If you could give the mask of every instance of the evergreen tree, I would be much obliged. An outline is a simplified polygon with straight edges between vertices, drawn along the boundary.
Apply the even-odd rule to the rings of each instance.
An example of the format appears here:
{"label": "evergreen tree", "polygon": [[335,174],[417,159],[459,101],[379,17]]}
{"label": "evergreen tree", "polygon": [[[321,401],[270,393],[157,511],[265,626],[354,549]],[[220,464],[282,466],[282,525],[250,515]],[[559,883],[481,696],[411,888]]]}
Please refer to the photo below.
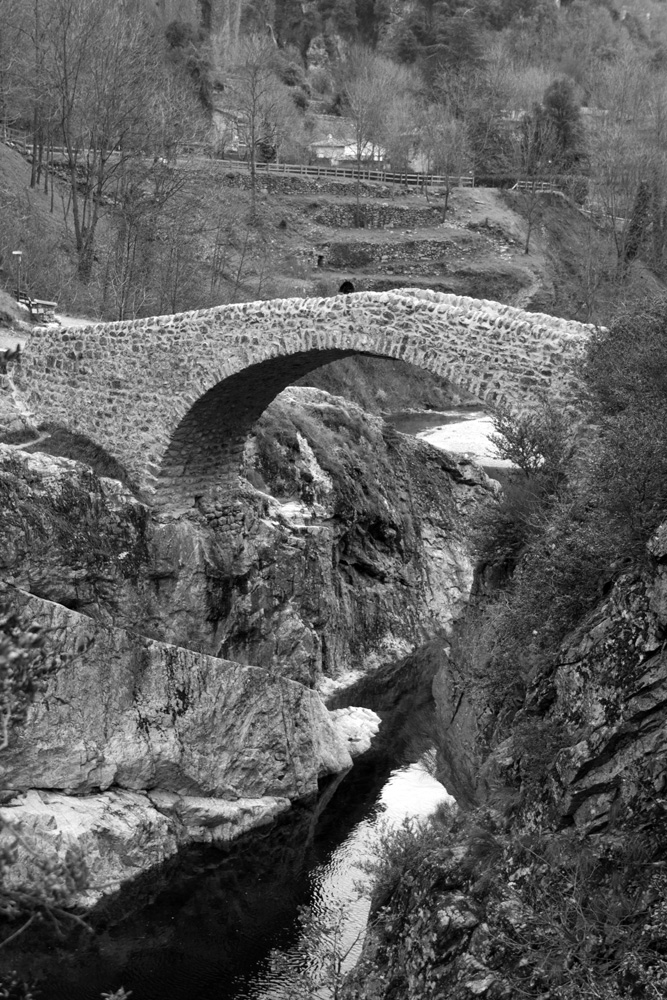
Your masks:
{"label": "evergreen tree", "polygon": [[583,152],[583,133],[579,107],[575,99],[572,85],[569,80],[561,79],[552,82],[545,91],[543,98],[543,114],[555,134],[559,151],[559,157],[565,170],[569,170],[581,159]]}

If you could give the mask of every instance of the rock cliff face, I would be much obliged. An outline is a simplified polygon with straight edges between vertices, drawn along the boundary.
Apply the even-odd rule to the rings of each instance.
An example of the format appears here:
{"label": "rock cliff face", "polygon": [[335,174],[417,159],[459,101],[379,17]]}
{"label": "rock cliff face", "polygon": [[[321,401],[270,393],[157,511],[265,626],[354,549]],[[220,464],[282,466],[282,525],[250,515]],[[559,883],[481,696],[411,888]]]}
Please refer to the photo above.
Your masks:
{"label": "rock cliff face", "polygon": [[397,432],[352,404],[314,389],[289,389],[261,421],[246,450],[246,485],[223,493],[205,509],[157,519],[119,482],[94,476],[87,466],[0,446],[0,496],[5,514],[0,530],[0,572],[13,586],[97,619],[158,640],[238,662],[264,666],[312,685],[323,675],[333,677],[374,664],[386,653],[403,656],[434,631],[446,629],[465,601],[473,577],[467,534],[474,509],[493,496],[493,486],[469,461],[457,461]]}
{"label": "rock cliff face", "polygon": [[61,662],[0,760],[5,799],[2,814],[61,855],[78,843],[102,874],[91,887],[93,898],[103,882],[116,882],[166,858],[182,842],[226,840],[275,816],[295,800],[314,795],[319,776],[346,769],[377,729],[378,718],[361,708],[328,713],[316,687],[340,685],[342,676],[406,657],[428,637],[445,634],[465,600],[472,578],[468,536],[470,514],[494,495],[489,481],[468,462],[457,462],[393,431],[355,406],[314,389],[291,390],[260,423],[246,453],[246,483],[181,516],[156,517],[118,481],[101,478],[79,462],[0,447],[0,494],[5,514],[0,530],[0,567],[23,621],[41,627]]}
{"label": "rock cliff face", "polygon": [[[18,731],[2,755],[0,773],[6,806],[0,810],[0,820],[20,824],[23,841],[62,860],[72,846],[82,849],[93,878],[81,901],[92,903],[103,890],[167,858],[181,844],[191,842],[223,842],[272,819],[296,800],[316,794],[319,777],[348,769],[354,756],[368,747],[380,721],[364,708],[329,713],[316,691],[259,667],[249,667],[165,644],[98,623],[87,617],[17,590],[12,599],[24,622],[43,629],[60,662],[44,694],[35,701],[23,730]],[[29,855],[22,849],[11,877],[29,879]]]}
{"label": "rock cliff face", "polygon": [[515,996],[569,998],[579,995],[652,997],[665,995],[667,968],[664,961],[665,915],[664,909],[667,789],[667,524],[663,524],[648,545],[648,560],[642,570],[622,576],[598,606],[562,644],[556,663],[535,673],[509,735],[491,715],[478,686],[476,695],[454,659],[442,666],[435,689],[444,738],[440,751],[447,785],[471,811],[437,821],[427,837],[402,858],[396,850],[393,871],[385,871],[378,908],[361,965],[348,984],[347,998],[442,995],[457,1000],[478,996],[493,1000]]}
{"label": "rock cliff face", "polygon": [[160,789],[182,795],[209,795],[229,799],[269,796],[300,798],[315,792],[318,775],[344,770],[352,761],[317,692],[258,667],[250,667],[157,642],[123,630],[100,625],[91,619],[48,602],[18,593],[15,598],[24,620],[43,629],[62,660],[44,695],[33,705],[28,723],[2,756],[2,784],[5,789],[48,788],[78,794],[118,787],[132,789]]}
{"label": "rock cliff face", "polygon": [[[564,641],[555,669],[537,671],[527,692],[524,705],[513,721],[513,734],[499,742],[489,729],[488,710],[482,699],[468,688],[454,659],[449,659],[437,678],[434,691],[443,726],[442,758],[445,782],[463,804],[504,808],[510,803],[520,804],[521,814],[538,823],[547,813],[562,828],[572,825],[585,834],[606,829],[614,817],[645,806],[648,799],[667,788],[667,656],[664,651],[667,634],[667,525],[663,525],[648,545],[649,564],[641,574],[623,576],[590,616]],[[518,778],[545,766],[549,779],[540,790],[518,786]]]}

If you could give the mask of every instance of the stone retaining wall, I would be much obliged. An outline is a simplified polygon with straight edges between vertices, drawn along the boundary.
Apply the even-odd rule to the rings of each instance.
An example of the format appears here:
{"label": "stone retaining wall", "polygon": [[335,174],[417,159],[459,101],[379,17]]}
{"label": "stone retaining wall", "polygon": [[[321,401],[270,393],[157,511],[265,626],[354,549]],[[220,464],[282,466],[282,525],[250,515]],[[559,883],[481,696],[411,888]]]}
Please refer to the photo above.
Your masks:
{"label": "stone retaining wall", "polygon": [[[398,228],[409,229],[442,225],[443,208],[432,205],[416,206],[406,206],[376,200],[363,202],[359,206],[359,214],[362,228],[373,229]],[[357,205],[353,202],[322,205],[314,215],[314,222],[334,228],[357,228]]]}
{"label": "stone retaining wall", "polygon": [[324,266],[334,269],[351,269],[372,268],[375,273],[390,273],[395,270],[414,272],[430,276],[448,273],[450,268],[474,261],[479,256],[480,248],[485,249],[483,237],[460,230],[455,239],[444,236],[433,240],[409,239],[376,242],[356,240],[352,242],[330,242],[322,253]]}
{"label": "stone retaining wall", "polygon": [[[285,195],[310,194],[325,194],[340,197],[349,197],[355,195],[357,182],[353,179],[347,180],[324,176],[320,177],[270,173],[259,170],[257,177],[257,190],[261,193],[277,193]],[[359,186],[362,199],[385,199],[404,194],[415,193],[397,185],[388,185],[375,182],[362,182]],[[249,173],[231,170],[220,167],[214,178],[223,186],[249,190],[251,186],[251,179]],[[207,165],[207,175],[217,168]]]}

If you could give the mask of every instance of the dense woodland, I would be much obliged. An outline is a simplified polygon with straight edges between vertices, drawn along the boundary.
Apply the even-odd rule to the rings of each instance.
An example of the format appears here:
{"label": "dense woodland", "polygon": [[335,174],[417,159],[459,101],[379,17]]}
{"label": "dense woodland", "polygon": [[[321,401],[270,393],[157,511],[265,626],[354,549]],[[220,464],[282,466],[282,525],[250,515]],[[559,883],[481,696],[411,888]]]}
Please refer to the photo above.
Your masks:
{"label": "dense woodland", "polygon": [[[619,278],[637,256],[662,278],[667,234],[667,23],[664,6],[651,0],[626,6],[578,1],[559,7],[539,0],[466,3],[420,0],[410,3],[363,0],[256,0],[164,5],[161,16],[135,0],[0,0],[0,121],[29,135],[32,146],[31,187],[45,192],[52,213],[63,225],[69,255],[56,282],[46,265],[55,255],[28,200],[10,205],[0,245],[9,285],[9,251],[22,247],[43,293],[112,319],[216,304],[250,294],[233,269],[266,245],[256,198],[255,162],[277,159],[308,162],[317,112],[349,118],[359,166],[380,146],[392,170],[420,168],[452,175],[473,171],[479,183],[510,184],[518,178],[558,178],[565,193],[607,221],[616,249]],[[252,176],[249,201],[215,203],[215,174],[174,169],[178,159],[194,149],[213,157],[224,154],[230,142],[223,121],[233,119],[240,128]],[[252,288],[254,298],[277,293],[268,281]]]}

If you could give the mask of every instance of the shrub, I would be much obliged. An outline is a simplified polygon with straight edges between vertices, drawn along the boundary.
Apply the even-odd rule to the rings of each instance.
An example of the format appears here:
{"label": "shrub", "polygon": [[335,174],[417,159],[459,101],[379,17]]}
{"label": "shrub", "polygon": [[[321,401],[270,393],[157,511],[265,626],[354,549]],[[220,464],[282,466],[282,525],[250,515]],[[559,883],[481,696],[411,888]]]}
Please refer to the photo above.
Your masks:
{"label": "shrub", "polygon": [[[664,943],[667,938],[666,877],[661,867],[661,848],[644,835],[595,843],[575,831],[508,832],[493,813],[481,809],[468,815],[446,810],[445,815],[385,833],[376,846],[376,857],[370,867],[376,878],[371,944],[357,972],[351,978],[350,996],[388,998],[395,995],[462,998],[471,995],[466,987],[460,988],[462,969],[469,973],[468,944],[477,962],[481,980],[490,975],[497,983],[489,995],[558,1000],[629,1000],[633,997],[657,1000],[665,995],[667,972]],[[456,908],[459,916],[443,926],[442,915]],[[364,992],[370,983],[376,992]]]}
{"label": "shrub", "polygon": [[643,312],[625,313],[619,316],[608,330],[598,331],[591,344],[584,373],[586,384],[595,413],[599,416],[618,414],[637,404],[646,410],[656,406],[662,409],[667,406],[667,300],[658,300],[647,305]]}
{"label": "shrub", "polygon": [[165,29],[165,37],[168,44],[171,48],[183,48],[189,45],[196,45],[201,40],[199,34],[191,23],[176,19],[168,24]]}
{"label": "shrub", "polygon": [[515,414],[506,407],[499,407],[492,421],[497,432],[491,439],[501,457],[514,463],[527,477],[539,475],[544,481],[545,488],[554,493],[565,477],[568,463],[572,456],[575,425],[568,413],[554,403],[545,400],[537,410]]}
{"label": "shrub", "polygon": [[[592,423],[586,429],[552,407],[517,416],[501,410],[496,420],[498,450],[520,468],[512,475],[500,504],[478,524],[478,546],[484,564],[492,566],[503,589],[487,599],[483,608],[468,613],[454,642],[454,652],[471,684],[482,690],[496,713],[496,739],[519,705],[526,680],[536,668],[547,669],[556,662],[561,641],[586,615],[630,562],[644,559],[647,541],[667,515],[667,302],[652,303],[641,316],[625,316],[593,339],[585,369],[586,401]],[[465,649],[475,647],[479,659],[474,664]]]}
{"label": "shrub", "polygon": [[618,559],[632,557],[642,559],[646,542],[667,515],[667,405],[653,410],[632,404],[622,413],[616,415],[605,422],[601,451],[595,468],[595,481],[600,497],[600,505],[606,515],[607,529],[613,533]]}
{"label": "shrub", "polygon": [[597,456],[591,467],[591,479],[597,491],[599,507],[608,520],[607,529],[614,535],[619,557],[641,558],[647,539],[667,515],[667,300],[659,300],[647,305],[642,313],[621,315],[608,330],[600,331],[592,342],[585,370],[585,379],[593,415],[600,428]]}

